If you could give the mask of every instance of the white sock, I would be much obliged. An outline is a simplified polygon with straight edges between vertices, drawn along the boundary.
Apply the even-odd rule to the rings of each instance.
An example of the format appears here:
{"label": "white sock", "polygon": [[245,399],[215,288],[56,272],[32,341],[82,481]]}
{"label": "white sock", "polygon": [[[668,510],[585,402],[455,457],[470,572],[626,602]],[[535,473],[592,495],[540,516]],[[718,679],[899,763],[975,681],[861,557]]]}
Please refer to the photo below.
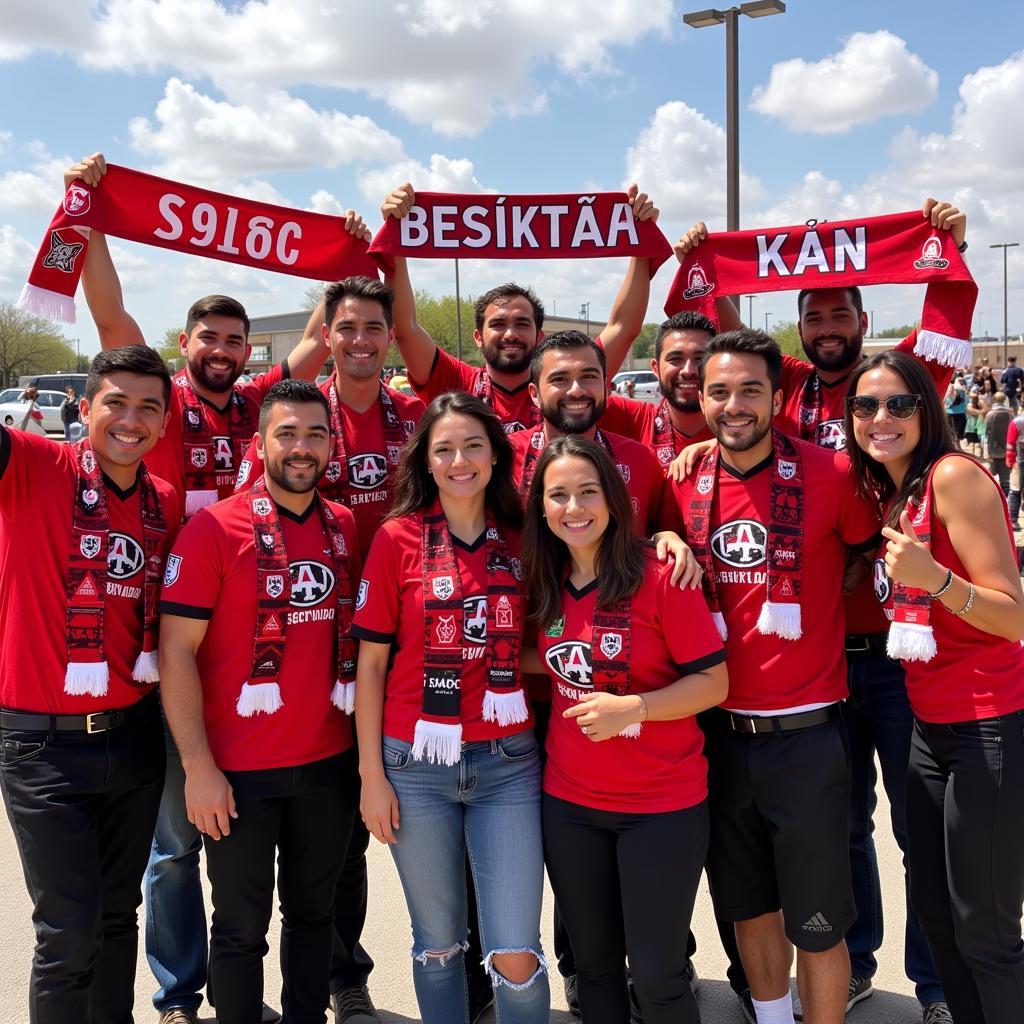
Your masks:
{"label": "white sock", "polygon": [[792,994],[788,990],[786,995],[778,999],[767,1001],[761,1001],[752,998],[758,1024],[795,1024],[793,1013]]}

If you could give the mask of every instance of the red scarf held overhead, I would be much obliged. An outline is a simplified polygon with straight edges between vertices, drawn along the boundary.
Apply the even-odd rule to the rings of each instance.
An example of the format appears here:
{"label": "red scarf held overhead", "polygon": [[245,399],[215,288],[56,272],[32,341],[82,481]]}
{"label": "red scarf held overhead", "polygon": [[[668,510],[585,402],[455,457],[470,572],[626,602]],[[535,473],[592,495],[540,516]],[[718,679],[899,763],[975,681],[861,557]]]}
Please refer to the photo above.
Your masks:
{"label": "red scarf held overhead", "polygon": [[84,264],[90,229],[132,241],[247,266],[318,280],[334,280],[355,274],[377,278],[377,264],[367,253],[367,243],[346,232],[343,218],[243,199],[165,179],[109,163],[101,185],[94,189],[78,179],[70,185],[46,233],[19,301],[19,307],[54,320],[75,323],[74,297]]}
{"label": "red scarf held overhead", "polygon": [[[251,488],[249,501],[257,564],[257,617],[252,665],[249,680],[244,682],[236,703],[236,711],[242,717],[250,717],[259,713],[273,714],[284,705],[278,680],[284,655],[291,591],[290,567],[278,511],[267,490],[264,480],[261,476]],[[334,514],[318,493],[313,494],[329,545],[335,577],[336,677],[329,699],[334,706],[348,714],[353,713],[356,658],[356,643],[349,635],[353,611],[350,559],[343,533]]]}
{"label": "red scarf held overhead", "polygon": [[[428,512],[420,512],[424,619],[424,674],[422,714],[415,727],[412,755],[417,761],[426,756],[431,763],[453,765],[461,760],[462,720],[461,691],[465,614],[462,583],[447,520],[438,500]],[[510,557],[506,540],[499,528],[488,515],[486,522],[486,685],[481,718],[506,726],[527,721],[529,714],[519,672],[522,621],[519,585],[522,573],[517,561]]]}
{"label": "red scarf held overhead", "polygon": [[654,221],[635,222],[630,201],[625,193],[522,195],[416,193],[416,203],[403,219],[388,218],[371,243],[369,251],[389,261],[394,255],[422,258],[491,259],[587,258],[624,256],[649,258],[651,277],[671,254],[671,246]]}
{"label": "red scarf held overhead", "polygon": [[[74,446],[77,468],[66,589],[67,606],[66,623],[68,661],[64,690],[69,695],[105,696],[108,691],[109,667],[104,655],[104,630],[109,534],[109,517],[102,473],[87,438]],[[133,668],[133,680],[143,685],[158,682],[157,647],[157,593],[162,565],[160,552],[167,528],[158,494],[146,469],[140,463],[139,480],[144,562],[143,607],[143,634],[140,653]]]}
{"label": "red scarf held overhead", "polygon": [[893,284],[923,284],[927,286],[914,353],[947,366],[967,366],[971,360],[971,322],[978,289],[949,231],[934,229],[918,210],[905,213],[815,224],[710,234],[704,242],[689,253],[674,277],[664,309],[668,316],[687,309],[699,310],[717,323],[715,304],[717,297],[791,290]]}
{"label": "red scarf held overhead", "polygon": [[[801,456],[798,449],[787,436],[773,429],[773,450],[767,549],[767,579],[766,596],[756,625],[762,635],[773,634],[788,640],[798,640],[802,634],[800,598],[802,569],[803,481]],[[687,539],[702,570],[704,594],[720,636],[725,640],[729,634],[721,611],[714,580],[713,554],[710,544],[710,522],[718,474],[718,449],[706,454],[698,469],[686,521]]]}

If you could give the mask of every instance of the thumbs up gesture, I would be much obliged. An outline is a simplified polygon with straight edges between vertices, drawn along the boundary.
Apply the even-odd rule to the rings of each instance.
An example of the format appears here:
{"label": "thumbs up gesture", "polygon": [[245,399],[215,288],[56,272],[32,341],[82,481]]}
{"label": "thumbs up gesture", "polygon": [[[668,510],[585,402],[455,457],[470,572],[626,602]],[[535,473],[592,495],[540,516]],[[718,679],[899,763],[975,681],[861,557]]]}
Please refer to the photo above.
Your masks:
{"label": "thumbs up gesture", "polygon": [[885,562],[887,575],[900,584],[932,593],[941,587],[946,577],[946,571],[933,558],[926,544],[919,540],[908,512],[905,508],[899,518],[899,530],[885,526],[881,532],[886,541]]}

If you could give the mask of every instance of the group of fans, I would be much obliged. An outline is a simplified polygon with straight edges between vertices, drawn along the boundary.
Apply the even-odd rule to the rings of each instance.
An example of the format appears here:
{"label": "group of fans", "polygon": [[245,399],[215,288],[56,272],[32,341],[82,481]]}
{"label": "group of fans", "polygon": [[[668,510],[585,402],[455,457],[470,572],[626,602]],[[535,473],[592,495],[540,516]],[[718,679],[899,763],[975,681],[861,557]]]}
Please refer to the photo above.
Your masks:
{"label": "group of fans", "polygon": [[[502,1024],[548,1020],[552,969],[539,943],[544,868],[556,893],[555,956],[570,1009],[590,1024],[698,1022],[691,913],[705,869],[740,1013],[759,1024],[835,1024],[871,991],[883,915],[873,839],[877,753],[909,879],[905,962],[928,1024],[1024,1020],[1024,814],[1024,605],[1005,500],[989,472],[958,448],[942,403],[952,371],[912,356],[913,338],[871,359],[860,352],[866,320],[857,289],[804,290],[797,300],[806,362],[788,358],[722,301],[718,320],[683,312],[660,326],[652,362],[664,395],[657,405],[608,394],[607,384],[643,324],[650,286],[646,259],[632,259],[599,343],[574,330],[543,336],[543,308],[532,291],[509,283],[476,301],[477,369],[452,358],[418,324],[407,264],[399,257],[389,283],[353,277],[329,285],[299,344],[280,366],[243,385],[249,321],[236,300],[211,295],[192,306],[180,341],[186,367],[172,379],[128,312],[104,238],[94,232],[82,281],[102,342],[80,406],[86,438],[71,446],[0,427],[0,782],[33,905],[37,941],[28,996],[32,1024],[131,1021],[140,894],[146,892],[145,942],[161,1024],[194,1023],[205,991],[222,1024],[278,1019],[263,1001],[263,962],[276,882],[282,910],[283,1019],[290,1024],[377,1021],[366,982],[374,964],[359,942],[367,908],[366,850],[370,834],[391,847],[413,923],[412,976],[426,1024],[474,1022],[493,1001]],[[928,199],[922,214],[964,248],[965,215]],[[383,386],[380,370],[394,340],[417,398]],[[416,198],[407,184],[385,199],[384,217],[404,217]],[[99,154],[67,171],[102,189]],[[213,897],[209,929],[198,872],[203,849]],[[681,257],[706,236],[700,223],[676,245]],[[634,195],[636,219],[658,216],[647,195]],[[311,383],[329,355],[335,372],[320,388]],[[800,1008],[789,995],[794,947]]]}

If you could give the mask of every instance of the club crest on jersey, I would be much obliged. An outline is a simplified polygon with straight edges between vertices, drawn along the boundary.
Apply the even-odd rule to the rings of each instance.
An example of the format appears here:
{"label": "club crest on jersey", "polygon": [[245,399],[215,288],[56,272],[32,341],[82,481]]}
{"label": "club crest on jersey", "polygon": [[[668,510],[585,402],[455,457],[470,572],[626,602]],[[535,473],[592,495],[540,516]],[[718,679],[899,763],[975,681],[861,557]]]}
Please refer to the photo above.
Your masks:
{"label": "club crest on jersey", "polygon": [[82,499],[85,505],[89,507],[95,506],[99,500],[99,492],[95,489],[89,488],[82,491]]}
{"label": "club crest on jersey", "polygon": [[291,592],[290,591],[290,604],[294,607],[311,607],[321,603],[333,592],[335,581],[334,572],[327,566],[314,560],[300,560],[290,563],[289,568]]}
{"label": "club crest on jersey", "polygon": [[487,616],[488,608],[486,595],[463,598],[463,636],[466,643],[481,645],[486,642],[487,632]]}
{"label": "club crest on jersey", "polygon": [[91,449],[87,449],[82,452],[81,460],[84,471],[90,474],[94,472],[96,468],[96,462],[94,454]]}
{"label": "club crest on jersey", "polygon": [[733,567],[745,569],[762,564],[766,559],[767,531],[761,523],[750,519],[741,519],[726,523],[712,534],[710,542],[713,553],[719,560]]}
{"label": "club crest on jersey", "polygon": [[95,558],[100,551],[101,543],[101,538],[96,535],[85,534],[80,538],[80,550],[83,557],[90,559]]}
{"label": "club crest on jersey", "polygon": [[949,264],[949,260],[942,257],[942,242],[937,235],[932,235],[927,239],[922,248],[921,257],[914,261],[914,267],[919,270],[934,269],[946,269]]}
{"label": "club crest on jersey", "polygon": [[873,568],[873,587],[876,598],[883,605],[887,604],[892,591],[892,581],[885,571],[885,563],[883,559],[879,558],[875,560]]}
{"label": "club crest on jersey", "polygon": [[714,476],[710,474],[704,474],[697,480],[697,492],[704,497],[712,492],[714,484]]}
{"label": "club crest on jersey", "polygon": [[623,645],[623,640],[621,634],[606,632],[601,636],[600,648],[601,652],[608,658],[615,658],[621,653]]}
{"label": "club crest on jersey", "polygon": [[374,453],[350,457],[348,461],[349,481],[353,487],[363,490],[370,490],[378,486],[387,476],[387,462],[382,455]]}
{"label": "club crest on jersey", "polygon": [[356,605],[356,610],[362,609],[366,603],[370,584],[368,580],[364,578],[360,580],[357,594]]}
{"label": "club crest on jersey", "polygon": [[702,297],[712,291],[716,285],[707,281],[706,275],[699,264],[695,263],[689,271],[686,288],[683,292],[683,299],[688,300]]}
{"label": "club crest on jersey", "polygon": [[840,419],[823,421],[818,427],[817,436],[817,446],[837,451],[843,451],[846,447],[846,436],[844,422]]}
{"label": "club crest on jersey", "polygon": [[67,191],[62,204],[65,212],[71,216],[81,216],[87,213],[91,206],[90,188],[77,184],[72,184]]}
{"label": "club crest on jersey", "polygon": [[431,588],[435,597],[442,601],[447,600],[454,594],[454,584],[451,576],[440,576],[431,579]]}
{"label": "club crest on jersey", "polygon": [[498,600],[495,611],[495,622],[496,628],[502,629],[513,628],[513,614],[510,600],[507,595],[502,595]]}
{"label": "club crest on jersey", "polygon": [[281,596],[284,591],[284,577],[278,573],[273,575],[268,575],[266,579],[266,590],[269,597],[275,599]]}
{"label": "club crest on jersey", "polygon": [[794,462],[779,459],[777,468],[780,478],[788,481],[795,477],[797,468]]}
{"label": "club crest on jersey", "polygon": [[456,635],[455,617],[454,614],[440,617],[435,631],[435,635],[438,643],[444,646],[448,646],[452,644]]}
{"label": "club crest on jersey", "polygon": [[206,449],[202,447],[194,447],[191,451],[190,460],[193,466],[200,469],[207,465],[208,458]]}
{"label": "club crest on jersey", "polygon": [[267,516],[271,514],[272,508],[271,502],[268,498],[260,497],[254,500],[252,504],[252,508],[255,513],[260,516]]}
{"label": "club crest on jersey", "polygon": [[589,645],[571,639],[552,646],[545,652],[545,661],[549,668],[561,679],[572,686],[582,689],[592,689],[592,675]]}
{"label": "club crest on jersey", "polygon": [[340,479],[342,471],[340,462],[331,459],[328,463],[325,473],[325,478],[331,483],[335,483]]}
{"label": "club crest on jersey", "polygon": [[164,572],[163,583],[164,587],[169,587],[177,581],[182,561],[182,556],[172,554],[168,556]]}
{"label": "club crest on jersey", "polygon": [[141,547],[135,539],[127,535],[119,533],[111,533],[109,542],[107,559],[108,565],[108,575],[115,579],[126,579],[132,577],[142,570],[146,558]]}

